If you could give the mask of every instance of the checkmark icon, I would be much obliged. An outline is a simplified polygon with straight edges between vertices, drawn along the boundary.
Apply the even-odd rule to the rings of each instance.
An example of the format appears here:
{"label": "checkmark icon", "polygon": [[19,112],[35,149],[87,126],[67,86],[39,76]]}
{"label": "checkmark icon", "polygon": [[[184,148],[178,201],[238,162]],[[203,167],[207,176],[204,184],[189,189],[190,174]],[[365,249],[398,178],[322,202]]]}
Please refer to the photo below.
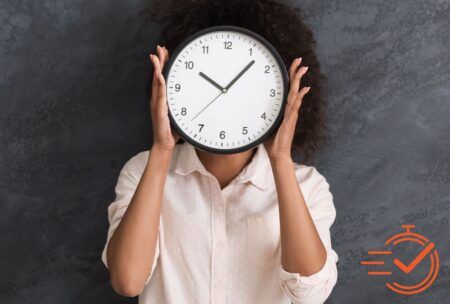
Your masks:
{"label": "checkmark icon", "polygon": [[398,259],[396,257],[393,262],[396,266],[404,272],[409,274],[412,270],[414,270],[417,265],[434,249],[435,245],[432,241],[431,243],[426,246],[412,262],[408,265],[406,265]]}
{"label": "checkmark icon", "polygon": [[[412,224],[401,225],[406,231],[396,233],[387,238],[384,244],[384,250],[377,249],[369,250],[367,255],[379,257],[391,255],[390,266],[388,269],[380,269],[374,268],[379,265],[384,266],[386,261],[380,258],[380,260],[374,260],[372,259],[361,261],[361,264],[370,267],[366,273],[371,276],[391,276],[386,278],[385,286],[392,291],[398,294],[405,295],[414,295],[423,292],[429,288],[435,281],[439,271],[440,263],[438,251],[434,243],[425,236],[419,233],[410,231],[416,227]],[[408,264],[403,262],[398,258],[394,258],[392,249],[402,243],[414,243],[417,249],[417,244],[420,244],[415,255],[408,258]],[[424,278],[418,284],[416,280],[412,283],[408,282],[405,284],[401,281],[406,279],[405,275],[399,276],[400,282],[397,281],[397,277],[392,276],[394,269],[391,267],[398,268],[407,275],[415,274],[414,280],[418,275]],[[395,248],[395,251],[399,250],[399,254],[404,248]],[[423,265],[420,267],[416,266]]]}

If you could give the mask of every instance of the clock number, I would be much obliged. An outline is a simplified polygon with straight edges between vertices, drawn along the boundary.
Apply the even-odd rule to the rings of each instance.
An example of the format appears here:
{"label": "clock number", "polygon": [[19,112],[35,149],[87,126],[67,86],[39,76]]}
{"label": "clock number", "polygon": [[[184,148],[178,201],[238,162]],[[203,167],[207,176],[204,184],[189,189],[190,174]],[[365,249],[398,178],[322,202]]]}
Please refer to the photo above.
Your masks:
{"label": "clock number", "polygon": [[225,138],[225,131],[221,131],[219,135],[220,138],[223,139]]}
{"label": "clock number", "polygon": [[178,92],[181,90],[181,85],[177,83],[176,85],[175,83],[175,91]]}
{"label": "clock number", "polygon": [[250,55],[251,57],[252,55],[252,48],[249,49]]}
{"label": "clock number", "polygon": [[201,131],[204,126],[204,124],[198,124],[199,128],[200,126],[199,132],[201,132]]}
{"label": "clock number", "polygon": [[266,65],[268,66],[265,66],[265,73],[270,73],[270,66]]}
{"label": "clock number", "polygon": [[185,68],[188,69],[193,69],[194,65],[193,61],[186,61],[185,64]]}
{"label": "clock number", "polygon": [[209,46],[202,46],[203,54],[209,54]]}
{"label": "clock number", "polygon": [[187,112],[186,106],[185,108],[184,106],[181,110],[181,115],[186,116]]}
{"label": "clock number", "polygon": [[265,112],[261,115],[261,119],[262,117],[265,121],[266,117],[266,112]]}
{"label": "clock number", "polygon": [[274,97],[276,92],[275,93],[275,89],[271,89],[270,92],[270,96],[273,97]]}
{"label": "clock number", "polygon": [[242,134],[244,134],[244,135],[248,133],[247,126],[244,126],[242,130]]}
{"label": "clock number", "polygon": [[231,50],[232,48],[232,42],[230,41],[225,41],[224,44],[225,49]]}

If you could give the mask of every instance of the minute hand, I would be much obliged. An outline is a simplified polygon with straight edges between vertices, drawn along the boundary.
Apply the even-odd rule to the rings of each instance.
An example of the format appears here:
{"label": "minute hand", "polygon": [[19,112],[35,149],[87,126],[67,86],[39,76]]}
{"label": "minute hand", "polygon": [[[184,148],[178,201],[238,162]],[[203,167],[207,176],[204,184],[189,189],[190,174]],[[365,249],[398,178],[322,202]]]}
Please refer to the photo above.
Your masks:
{"label": "minute hand", "polygon": [[235,82],[250,68],[255,62],[256,61],[252,60],[232,81],[225,87],[225,91],[228,91]]}

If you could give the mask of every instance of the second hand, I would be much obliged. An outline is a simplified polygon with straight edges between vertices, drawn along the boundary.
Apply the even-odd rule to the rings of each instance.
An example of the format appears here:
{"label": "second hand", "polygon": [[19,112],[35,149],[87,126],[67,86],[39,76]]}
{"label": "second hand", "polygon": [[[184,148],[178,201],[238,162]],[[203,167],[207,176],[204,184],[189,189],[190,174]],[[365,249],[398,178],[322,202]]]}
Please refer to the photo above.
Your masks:
{"label": "second hand", "polygon": [[197,117],[199,115],[210,105],[220,96],[223,94],[223,91],[218,95],[209,103],[197,114],[191,119],[191,121]]}

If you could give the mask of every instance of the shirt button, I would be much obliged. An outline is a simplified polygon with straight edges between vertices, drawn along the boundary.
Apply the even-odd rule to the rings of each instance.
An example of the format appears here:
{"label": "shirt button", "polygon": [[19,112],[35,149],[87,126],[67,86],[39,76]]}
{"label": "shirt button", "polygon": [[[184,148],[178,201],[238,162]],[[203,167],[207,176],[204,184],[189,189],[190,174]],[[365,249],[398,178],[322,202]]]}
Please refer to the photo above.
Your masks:
{"label": "shirt button", "polygon": [[217,245],[219,249],[223,249],[224,247],[224,242],[221,241],[217,243],[219,244]]}
{"label": "shirt button", "polygon": [[224,209],[223,205],[218,205],[216,208],[217,211],[222,212]]}

